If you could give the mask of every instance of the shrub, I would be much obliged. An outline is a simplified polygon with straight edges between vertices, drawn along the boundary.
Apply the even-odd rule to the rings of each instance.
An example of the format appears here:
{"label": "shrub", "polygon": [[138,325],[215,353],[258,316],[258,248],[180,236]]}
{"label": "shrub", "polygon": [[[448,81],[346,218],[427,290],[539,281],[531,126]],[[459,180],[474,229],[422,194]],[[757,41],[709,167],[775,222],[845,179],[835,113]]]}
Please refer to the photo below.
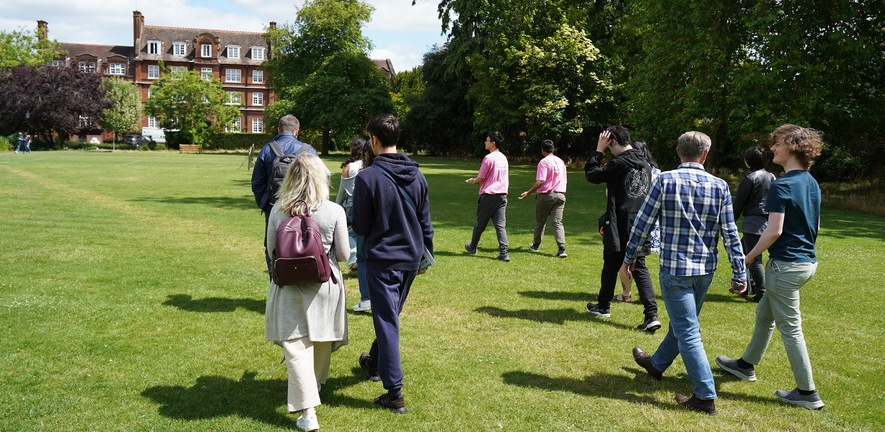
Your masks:
{"label": "shrub", "polygon": [[819,182],[848,181],[855,180],[865,176],[867,171],[867,166],[862,155],[856,155],[851,153],[843,148],[825,144],[822,149],[821,155],[816,159],[815,164],[811,167],[810,171]]}

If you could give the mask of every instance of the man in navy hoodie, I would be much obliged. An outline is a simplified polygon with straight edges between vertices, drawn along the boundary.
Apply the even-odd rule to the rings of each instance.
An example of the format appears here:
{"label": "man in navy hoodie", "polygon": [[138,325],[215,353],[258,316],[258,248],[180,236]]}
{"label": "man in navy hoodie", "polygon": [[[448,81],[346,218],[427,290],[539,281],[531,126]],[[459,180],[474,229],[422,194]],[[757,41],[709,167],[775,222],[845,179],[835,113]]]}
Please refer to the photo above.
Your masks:
{"label": "man in navy hoodie", "polygon": [[[402,392],[403,378],[399,346],[399,316],[416,275],[426,272],[419,265],[425,247],[433,253],[433,230],[429,208],[428,185],[417,164],[404,153],[398,153],[396,147],[400,132],[398,120],[393,114],[378,114],[366,125],[375,157],[371,166],[361,171],[355,180],[352,213],[360,216],[353,219],[353,229],[356,234],[365,237],[365,248],[368,290],[373,310],[373,320],[376,338],[369,352],[360,354],[359,364],[370,380],[382,382],[387,392],[375,398],[374,403],[399,414],[407,412]],[[414,200],[415,208],[404,199],[400,188]]]}

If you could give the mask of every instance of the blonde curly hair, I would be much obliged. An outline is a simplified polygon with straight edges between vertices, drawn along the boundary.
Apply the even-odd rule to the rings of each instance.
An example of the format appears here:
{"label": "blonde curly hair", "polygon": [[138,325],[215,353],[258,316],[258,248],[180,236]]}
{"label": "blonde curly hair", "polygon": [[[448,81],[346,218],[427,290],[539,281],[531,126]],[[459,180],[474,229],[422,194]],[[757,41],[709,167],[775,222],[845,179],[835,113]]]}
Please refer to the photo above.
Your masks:
{"label": "blonde curly hair", "polygon": [[795,155],[806,171],[814,164],[814,159],[820,155],[823,144],[822,132],[811,128],[806,128],[792,124],[784,124],[771,133],[770,138],[772,144],[782,141],[787,147],[790,153]]}

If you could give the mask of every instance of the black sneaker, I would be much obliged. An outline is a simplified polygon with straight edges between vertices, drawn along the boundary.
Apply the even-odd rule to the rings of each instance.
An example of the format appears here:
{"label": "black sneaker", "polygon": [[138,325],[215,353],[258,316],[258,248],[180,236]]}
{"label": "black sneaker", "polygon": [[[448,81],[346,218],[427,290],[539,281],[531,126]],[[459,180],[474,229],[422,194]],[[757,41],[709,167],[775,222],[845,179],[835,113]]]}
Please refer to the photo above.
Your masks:
{"label": "black sneaker", "polygon": [[389,394],[386,393],[379,396],[374,399],[374,403],[382,407],[390,409],[393,413],[398,414],[404,414],[408,412],[407,408],[406,408],[403,395],[398,398],[391,400]]}
{"label": "black sneaker", "polygon": [[362,353],[359,358],[359,364],[362,369],[365,373],[368,379],[372,381],[380,381],[381,379],[378,369],[370,365],[370,357],[368,353]]}
{"label": "black sneaker", "polygon": [[539,250],[539,245],[534,244],[530,244],[529,247],[529,248],[531,251],[538,252]]}
{"label": "black sneaker", "polygon": [[509,255],[506,253],[500,253],[495,259],[506,262],[509,262],[510,260]]}
{"label": "black sneaker", "polygon": [[477,247],[472,245],[468,242],[469,243],[465,243],[465,249],[469,254],[476,255],[477,253]]}
{"label": "black sneaker", "polygon": [[640,325],[636,327],[638,330],[653,333],[657,330],[661,328],[661,324],[657,318],[653,316],[651,317],[647,317]]}
{"label": "black sneaker", "polygon": [[610,309],[603,309],[597,304],[592,303],[588,303],[586,306],[587,311],[595,315],[603,317],[610,317]]}
{"label": "black sneaker", "polygon": [[568,256],[564,247],[560,247],[557,254],[556,253],[555,257],[560,258],[565,258]]}

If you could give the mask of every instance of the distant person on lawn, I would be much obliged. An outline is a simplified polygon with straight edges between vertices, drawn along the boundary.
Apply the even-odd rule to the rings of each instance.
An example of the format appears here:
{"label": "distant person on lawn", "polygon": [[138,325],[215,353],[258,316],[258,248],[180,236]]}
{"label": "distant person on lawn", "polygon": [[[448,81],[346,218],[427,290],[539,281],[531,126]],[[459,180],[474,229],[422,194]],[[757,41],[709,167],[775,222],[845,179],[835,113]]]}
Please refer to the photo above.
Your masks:
{"label": "distant person on lawn", "polygon": [[471,240],[464,245],[468,253],[475,255],[482,234],[490,221],[494,224],[499,247],[499,254],[496,259],[506,262],[510,261],[508,250],[508,243],[506,231],[506,219],[507,197],[509,186],[509,164],[507,158],[500,150],[504,140],[503,135],[498,131],[488,133],[484,145],[489,154],[483,158],[479,172],[475,178],[466,179],[466,184],[479,185],[479,198],[477,204],[477,218],[474,226]]}
{"label": "distant person on lawn", "polygon": [[[317,156],[316,149],[296,139],[300,129],[300,121],[294,115],[286,115],[280,119],[278,126],[279,133],[260,150],[253,170],[251,184],[256,203],[265,215],[265,233],[267,229],[267,224],[269,213],[275,202],[275,195],[278,184],[274,185],[273,163],[277,156],[271,147],[271,143],[275,143],[282,154],[296,154],[299,150],[308,152]],[[268,274],[270,278],[272,268],[272,264],[269,253],[265,249],[265,254]],[[303,146],[308,146],[303,150],[301,150]]]}
{"label": "distant person on lawn", "polygon": [[329,255],[333,277],[324,283],[293,286],[278,286],[271,280],[268,291],[265,317],[266,339],[283,347],[288,373],[288,388],[287,405],[289,413],[301,413],[295,425],[304,432],[319,429],[315,407],[321,404],[318,387],[326,382],[330,367],[331,353],[348,343],[345,296],[345,288],[337,261],[346,261],[349,254],[346,218],[343,207],[329,200],[329,187],[331,173],[319,157],[308,152],[296,156],[289,166],[275,204],[269,212],[266,246],[269,251],[275,250],[278,226],[293,214],[304,216],[307,212],[320,228],[324,249]]}
{"label": "distant person on lawn", "polygon": [[815,130],[785,123],[771,134],[773,162],[783,167],[786,173],[772,183],[765,204],[765,209],[768,213],[768,224],[755,246],[746,256],[746,264],[750,264],[767,249],[770,256],[765,270],[766,290],[756,309],[756,321],[751,340],[741,358],[735,359],[720,355],[716,359],[717,364],[726,371],[745,381],[756,381],[755,366],[760,364],[775,328],[780,332],[797,387],[790,391],[778,390],[774,393],[783,402],[811,409],[821,409],[824,405],[816,389],[802,327],[800,307],[800,290],[815,274],[817,266],[815,244],[820,225],[821,192],[818,184],[808,171],[823,146],[821,133]]}
{"label": "distant person on lawn", "polygon": [[537,166],[535,183],[518,197],[521,201],[533,192],[537,192],[535,210],[536,210],[533,242],[529,248],[534,251],[539,251],[548,217],[550,219],[555,241],[558,247],[556,257],[563,258],[567,257],[565,239],[565,234],[562,220],[566,198],[567,178],[566,167],[563,161],[554,154],[555,148],[554,143],[550,140],[542,140],[541,145],[541,153],[543,157]]}
{"label": "distant person on lawn", "polygon": [[706,172],[703,166],[711,145],[711,140],[705,133],[691,131],[680,136],[676,150],[681,162],[677,169],[661,173],[644,201],[631,231],[620,273],[629,278],[637,258],[637,251],[645,242],[656,221],[660,222],[662,237],[659,275],[662,296],[670,319],[668,332],[655,353],[651,356],[638,347],[633,348],[633,359],[658,381],[678,355],[682,356],[694,393],[690,398],[677,393],[676,400],[683,406],[712,415],[716,413],[714,401],[717,397],[714,381],[701,338],[699,315],[718,263],[718,239],[721,235],[731,264],[733,285],[746,282],[745,258],[741,248],[732,208],[729,187],[725,181]]}

